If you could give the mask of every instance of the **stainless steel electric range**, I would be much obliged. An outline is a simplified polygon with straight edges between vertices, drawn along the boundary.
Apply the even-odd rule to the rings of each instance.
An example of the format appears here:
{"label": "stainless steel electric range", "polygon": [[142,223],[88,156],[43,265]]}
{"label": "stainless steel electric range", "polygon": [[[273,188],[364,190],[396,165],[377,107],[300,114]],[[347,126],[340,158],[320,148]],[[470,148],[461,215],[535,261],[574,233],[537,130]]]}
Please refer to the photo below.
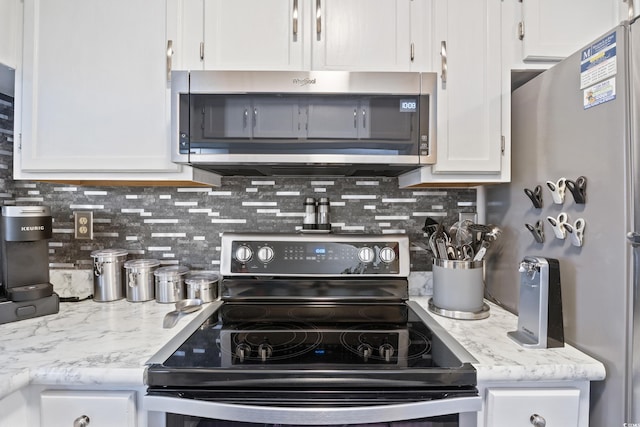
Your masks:
{"label": "stainless steel electric range", "polygon": [[160,422],[168,426],[335,425],[363,425],[385,423],[394,425],[449,426],[473,425],[475,416],[481,405],[472,357],[417,304],[408,300],[409,239],[403,235],[297,234],[226,234],[222,234],[220,300],[207,306],[188,326],[149,361],[146,373],[147,393],[143,400],[145,408]]}

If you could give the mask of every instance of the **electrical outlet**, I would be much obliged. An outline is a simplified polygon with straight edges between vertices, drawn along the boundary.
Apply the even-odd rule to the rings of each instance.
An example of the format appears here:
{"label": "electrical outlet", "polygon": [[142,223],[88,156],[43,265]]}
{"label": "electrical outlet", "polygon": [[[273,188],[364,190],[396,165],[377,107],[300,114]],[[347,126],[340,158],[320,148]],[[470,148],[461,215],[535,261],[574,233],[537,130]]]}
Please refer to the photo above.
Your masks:
{"label": "electrical outlet", "polygon": [[93,211],[74,211],[74,223],[75,239],[93,239]]}

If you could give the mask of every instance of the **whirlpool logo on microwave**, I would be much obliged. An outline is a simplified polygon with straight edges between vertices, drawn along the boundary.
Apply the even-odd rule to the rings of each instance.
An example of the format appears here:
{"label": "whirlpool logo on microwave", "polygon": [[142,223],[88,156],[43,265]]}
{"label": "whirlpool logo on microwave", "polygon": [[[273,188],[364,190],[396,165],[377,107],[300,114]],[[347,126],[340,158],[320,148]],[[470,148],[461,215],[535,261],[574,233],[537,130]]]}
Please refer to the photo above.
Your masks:
{"label": "whirlpool logo on microwave", "polygon": [[316,78],[310,79],[312,78],[293,78],[292,82],[296,85],[303,87],[309,85],[316,84]]}
{"label": "whirlpool logo on microwave", "polygon": [[43,231],[45,230],[45,226],[44,225],[40,225],[38,226],[21,226],[21,230],[22,232],[39,231]]}

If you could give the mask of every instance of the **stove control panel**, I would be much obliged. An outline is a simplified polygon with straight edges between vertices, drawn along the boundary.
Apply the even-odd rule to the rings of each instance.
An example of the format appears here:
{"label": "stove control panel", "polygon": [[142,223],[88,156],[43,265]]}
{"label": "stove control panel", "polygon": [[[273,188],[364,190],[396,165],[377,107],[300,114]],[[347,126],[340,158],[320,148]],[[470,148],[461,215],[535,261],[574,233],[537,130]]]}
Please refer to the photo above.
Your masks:
{"label": "stove control panel", "polygon": [[378,275],[407,277],[409,269],[408,237],[403,235],[330,235],[315,236],[311,235],[288,235],[222,234],[222,247],[221,272],[224,275],[270,275],[285,276],[290,275],[301,276]]}

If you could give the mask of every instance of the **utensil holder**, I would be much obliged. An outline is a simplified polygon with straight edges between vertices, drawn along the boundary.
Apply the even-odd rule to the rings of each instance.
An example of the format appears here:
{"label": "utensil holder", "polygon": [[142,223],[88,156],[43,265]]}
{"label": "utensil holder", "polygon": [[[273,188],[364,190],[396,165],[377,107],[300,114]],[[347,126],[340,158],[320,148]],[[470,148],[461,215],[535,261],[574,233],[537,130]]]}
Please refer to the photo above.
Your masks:
{"label": "utensil holder", "polygon": [[469,261],[455,260],[433,259],[433,296],[429,305],[430,310],[442,316],[463,319],[479,319],[487,317],[489,308],[484,302],[484,294],[483,271],[484,261]]}

